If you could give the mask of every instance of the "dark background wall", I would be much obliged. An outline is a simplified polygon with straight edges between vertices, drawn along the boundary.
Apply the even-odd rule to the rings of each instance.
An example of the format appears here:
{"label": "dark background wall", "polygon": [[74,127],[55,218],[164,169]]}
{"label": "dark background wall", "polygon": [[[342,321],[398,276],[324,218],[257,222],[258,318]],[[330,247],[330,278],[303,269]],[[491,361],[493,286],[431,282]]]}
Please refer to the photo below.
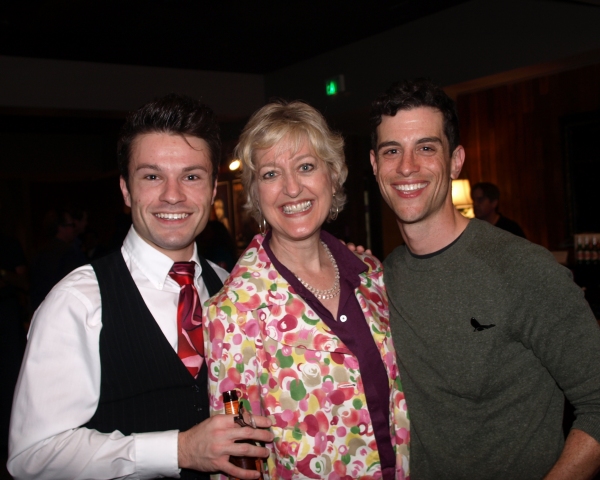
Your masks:
{"label": "dark background wall", "polygon": [[4,56],[0,55],[0,107],[16,109],[30,109],[37,113],[41,110],[56,112],[66,111],[105,116],[109,114],[120,114],[136,108],[154,97],[172,92],[184,93],[204,100],[223,118],[236,118],[249,115],[264,102],[264,79],[262,75],[240,73],[200,71],[196,70],[85,62]]}
{"label": "dark background wall", "polygon": [[[515,69],[566,58],[600,48],[600,36],[597,32],[600,19],[600,9],[596,6],[547,0],[472,0],[379,34],[362,41],[336,49],[305,61],[266,75],[266,96],[279,96],[304,99],[332,117],[363,108],[371,102],[376,95],[386,89],[392,81],[403,78],[428,77],[443,85],[448,86]],[[325,78],[344,73],[347,90],[344,96],[327,99],[324,88]]]}
{"label": "dark background wall", "polygon": [[[598,70],[600,63],[600,7],[583,3],[548,0],[472,0],[279,70],[263,74],[233,73],[0,56],[0,206],[5,229],[14,230],[29,252],[35,250],[40,218],[48,207],[71,195],[80,199],[90,209],[90,224],[107,237],[114,227],[108,217],[121,213],[114,153],[116,134],[126,112],[156,96],[175,90],[204,99],[221,117],[226,147],[223,161],[227,162],[238,134],[249,115],[273,96],[304,99],[323,111],[332,125],[345,135],[350,174],[346,187],[350,194],[349,206],[329,228],[343,238],[370,245],[379,256],[385,256],[400,240],[393,216],[379,198],[368,161],[369,142],[368,103],[397,78],[427,76],[441,84],[458,100],[467,159],[463,175],[473,182],[484,180],[497,182],[503,192],[502,211],[522,223],[530,239],[554,250],[570,242],[569,211],[560,124],[564,116],[598,109]],[[343,73],[347,90],[333,98],[325,97],[324,79]],[[231,182],[236,177],[223,169],[222,178]]]}
{"label": "dark background wall", "polygon": [[[490,181],[497,184],[501,191],[501,212],[520,223],[530,240],[554,250],[562,249],[571,242],[573,233],[568,220],[573,207],[567,196],[567,159],[564,142],[563,122],[575,114],[600,110],[600,64],[586,67],[461,95],[457,98],[462,134],[462,142],[465,147],[467,159],[461,177],[469,179],[472,184],[479,181]],[[593,146],[599,138],[588,137],[584,140],[589,152],[600,165],[600,155]],[[590,214],[598,216],[592,207]]]}

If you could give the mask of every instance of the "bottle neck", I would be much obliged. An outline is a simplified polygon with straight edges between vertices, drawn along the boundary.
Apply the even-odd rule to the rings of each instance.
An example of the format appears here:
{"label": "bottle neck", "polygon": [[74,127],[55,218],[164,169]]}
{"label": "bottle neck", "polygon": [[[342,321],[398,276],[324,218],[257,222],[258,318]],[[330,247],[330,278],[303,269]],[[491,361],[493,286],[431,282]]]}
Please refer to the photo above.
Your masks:
{"label": "bottle neck", "polygon": [[239,400],[237,395],[237,391],[232,390],[223,393],[223,401],[226,414],[233,415],[237,415],[239,412]]}

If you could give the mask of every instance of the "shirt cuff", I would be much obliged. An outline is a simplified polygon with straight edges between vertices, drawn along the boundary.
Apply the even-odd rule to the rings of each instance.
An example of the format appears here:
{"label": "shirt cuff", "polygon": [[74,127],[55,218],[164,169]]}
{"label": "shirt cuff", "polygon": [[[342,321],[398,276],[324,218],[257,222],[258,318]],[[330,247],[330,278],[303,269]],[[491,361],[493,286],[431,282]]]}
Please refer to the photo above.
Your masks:
{"label": "shirt cuff", "polygon": [[179,477],[180,471],[178,464],[178,430],[174,430],[163,432],[139,433],[133,433],[136,457],[136,470],[140,480],[150,479],[160,477]]}

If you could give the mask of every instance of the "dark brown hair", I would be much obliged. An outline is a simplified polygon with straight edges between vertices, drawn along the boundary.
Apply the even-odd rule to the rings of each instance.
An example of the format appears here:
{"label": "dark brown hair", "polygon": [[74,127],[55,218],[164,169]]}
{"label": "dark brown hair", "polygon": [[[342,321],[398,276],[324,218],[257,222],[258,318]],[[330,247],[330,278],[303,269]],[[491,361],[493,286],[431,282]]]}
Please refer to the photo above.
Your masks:
{"label": "dark brown hair", "polygon": [[208,143],[213,171],[213,182],[216,178],[221,157],[221,145],[219,127],[214,112],[206,105],[188,96],[176,94],[168,94],[141,107],[129,115],[120,132],[117,146],[118,166],[121,174],[128,186],[129,174],[129,165],[135,140],[141,135],[152,133],[164,133],[183,136],[187,135],[202,139]]}
{"label": "dark brown hair", "polygon": [[456,110],[455,102],[444,92],[442,88],[427,79],[420,78],[413,80],[404,80],[396,82],[383,94],[372,103],[370,119],[371,125],[371,142],[373,151],[377,152],[377,128],[380,124],[383,116],[395,116],[399,110],[409,110],[420,107],[429,107],[439,110],[443,116],[443,129],[449,143],[451,155],[460,143],[458,116]]}

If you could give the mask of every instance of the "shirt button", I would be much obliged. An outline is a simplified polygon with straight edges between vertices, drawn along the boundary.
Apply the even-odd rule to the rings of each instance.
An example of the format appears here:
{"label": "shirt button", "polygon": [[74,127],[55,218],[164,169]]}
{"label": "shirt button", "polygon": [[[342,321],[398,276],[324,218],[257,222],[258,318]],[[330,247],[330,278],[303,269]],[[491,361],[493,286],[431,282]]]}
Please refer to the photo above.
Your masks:
{"label": "shirt button", "polygon": [[345,315],[341,315],[340,317],[340,321],[342,322],[346,322],[347,320],[347,316]]}

